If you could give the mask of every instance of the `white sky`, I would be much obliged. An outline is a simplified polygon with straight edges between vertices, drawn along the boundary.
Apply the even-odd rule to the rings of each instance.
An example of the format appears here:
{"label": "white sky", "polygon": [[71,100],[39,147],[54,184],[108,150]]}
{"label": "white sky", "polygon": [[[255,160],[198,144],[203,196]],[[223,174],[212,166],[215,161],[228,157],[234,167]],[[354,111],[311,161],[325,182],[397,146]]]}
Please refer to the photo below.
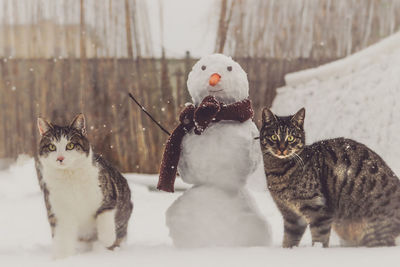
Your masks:
{"label": "white sky", "polygon": [[159,3],[162,2],[164,12],[164,44],[166,51],[168,57],[173,57],[180,58],[184,56],[186,51],[190,51],[193,57],[200,57],[204,55],[212,53],[214,49],[216,30],[215,26],[218,21],[218,15],[219,1],[215,0],[146,0],[149,11],[149,15],[153,39],[155,55],[161,55],[160,18],[160,14]]}

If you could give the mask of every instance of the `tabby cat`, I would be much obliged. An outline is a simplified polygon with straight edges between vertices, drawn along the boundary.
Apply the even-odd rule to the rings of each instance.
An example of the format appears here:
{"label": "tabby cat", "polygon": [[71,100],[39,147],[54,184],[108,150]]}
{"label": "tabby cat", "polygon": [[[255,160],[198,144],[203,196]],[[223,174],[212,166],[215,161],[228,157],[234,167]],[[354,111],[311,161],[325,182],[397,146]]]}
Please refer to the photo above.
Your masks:
{"label": "tabby cat", "polygon": [[70,125],[62,127],[48,122],[43,119],[38,118],[38,126],[41,137],[38,158],[36,162],[36,167],[40,186],[44,194],[44,198],[53,239],[53,257],[62,258],[74,254],[77,241],[83,241],[89,244],[98,239],[105,247],[112,249],[120,244],[126,238],[128,222],[133,208],[129,186],[125,178],[99,155],[94,154],[86,136],[84,115],[77,115]]}
{"label": "tabby cat", "polygon": [[305,133],[304,129],[305,109],[303,108],[294,115],[285,117],[276,116],[268,109],[263,110],[263,123],[260,135],[268,186],[274,200],[282,214],[284,221],[284,228],[283,247],[292,247],[298,245],[307,226],[309,225],[312,237],[312,243],[322,243],[323,247],[328,247],[331,227],[336,231],[344,245],[373,247],[378,246],[394,246],[396,238],[400,233],[400,181],[384,161],[374,152],[364,145],[352,140],[343,138],[325,140],[309,145],[305,145]]}

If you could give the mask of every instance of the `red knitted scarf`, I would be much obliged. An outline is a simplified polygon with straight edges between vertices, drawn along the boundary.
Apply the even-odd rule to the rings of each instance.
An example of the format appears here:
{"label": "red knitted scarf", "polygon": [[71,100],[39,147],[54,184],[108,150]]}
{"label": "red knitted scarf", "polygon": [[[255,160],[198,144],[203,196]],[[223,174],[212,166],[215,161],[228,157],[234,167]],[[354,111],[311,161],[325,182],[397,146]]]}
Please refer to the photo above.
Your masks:
{"label": "red knitted scarf", "polygon": [[227,105],[217,101],[214,96],[207,96],[197,108],[193,105],[189,105],[181,112],[179,120],[180,124],[175,129],[167,141],[160,168],[160,174],[157,189],[169,192],[174,192],[174,186],[181,149],[181,145],[184,135],[193,129],[196,135],[201,135],[211,122],[217,122],[223,120],[231,120],[241,122],[241,123],[253,117],[254,113],[249,99]]}

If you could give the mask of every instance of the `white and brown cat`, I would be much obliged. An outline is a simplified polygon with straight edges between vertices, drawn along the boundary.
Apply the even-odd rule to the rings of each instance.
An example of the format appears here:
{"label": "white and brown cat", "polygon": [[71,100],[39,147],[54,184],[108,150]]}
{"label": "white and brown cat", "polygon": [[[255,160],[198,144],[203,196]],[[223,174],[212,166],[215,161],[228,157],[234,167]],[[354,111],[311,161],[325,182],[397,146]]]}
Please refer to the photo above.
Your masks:
{"label": "white and brown cat", "polygon": [[130,189],[126,180],[121,174],[100,156],[94,153],[86,136],[85,121],[83,114],[78,114],[69,126],[57,126],[39,117],[38,122],[38,127],[41,137],[36,167],[40,186],[43,192],[53,239],[53,258],[63,258],[74,254],[79,241],[90,244],[97,240],[107,248],[112,249],[118,246],[126,238],[128,222],[133,208]]}

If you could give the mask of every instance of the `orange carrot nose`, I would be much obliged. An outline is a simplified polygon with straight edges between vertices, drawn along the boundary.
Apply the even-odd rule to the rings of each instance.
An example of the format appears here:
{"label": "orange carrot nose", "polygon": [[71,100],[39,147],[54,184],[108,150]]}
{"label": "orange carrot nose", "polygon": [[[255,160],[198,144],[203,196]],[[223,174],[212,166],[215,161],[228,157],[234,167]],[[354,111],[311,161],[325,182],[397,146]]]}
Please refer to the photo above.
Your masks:
{"label": "orange carrot nose", "polygon": [[212,74],[209,80],[209,84],[212,86],[214,86],[220,81],[221,77],[218,73],[213,73],[215,74]]}

